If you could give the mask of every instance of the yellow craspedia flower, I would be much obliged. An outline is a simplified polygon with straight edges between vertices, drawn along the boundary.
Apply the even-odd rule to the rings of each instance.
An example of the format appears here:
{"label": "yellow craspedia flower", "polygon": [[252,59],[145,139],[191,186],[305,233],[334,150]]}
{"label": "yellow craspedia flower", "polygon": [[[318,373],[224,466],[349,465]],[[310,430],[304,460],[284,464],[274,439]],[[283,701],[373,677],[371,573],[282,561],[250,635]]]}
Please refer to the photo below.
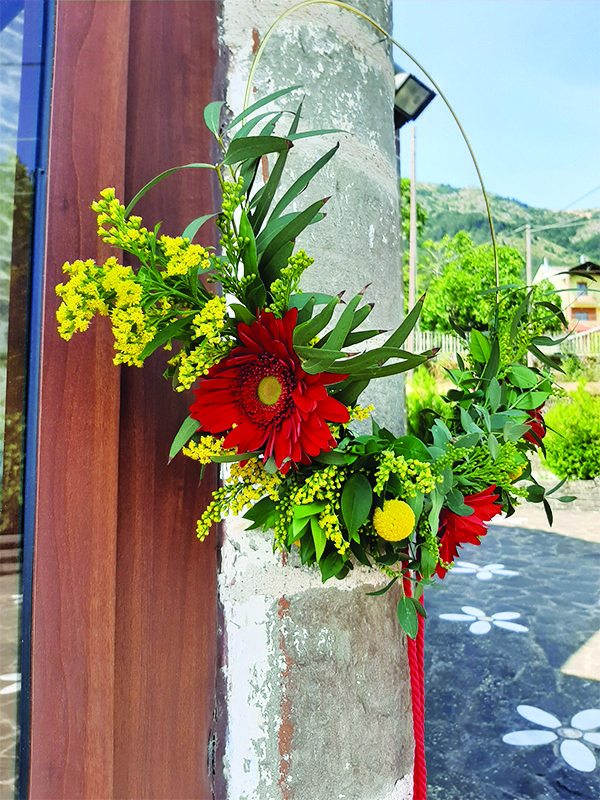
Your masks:
{"label": "yellow craspedia flower", "polygon": [[400,541],[408,537],[413,530],[415,523],[415,516],[413,511],[407,503],[398,499],[393,499],[384,501],[383,508],[377,508],[373,515],[373,524],[379,536],[388,541]]}

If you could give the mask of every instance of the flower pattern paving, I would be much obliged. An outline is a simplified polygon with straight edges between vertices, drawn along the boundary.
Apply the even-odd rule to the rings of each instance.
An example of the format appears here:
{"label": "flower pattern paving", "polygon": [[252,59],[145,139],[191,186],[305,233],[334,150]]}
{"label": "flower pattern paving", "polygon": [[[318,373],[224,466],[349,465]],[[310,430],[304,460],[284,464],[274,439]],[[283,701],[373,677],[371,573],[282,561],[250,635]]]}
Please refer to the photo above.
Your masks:
{"label": "flower pattern paving", "polygon": [[[600,705],[600,682],[563,674],[560,669],[564,662],[597,632],[600,626],[600,545],[545,532],[491,525],[480,554],[475,548],[464,548],[469,570],[452,570],[437,590],[426,593],[428,620],[425,635],[426,740],[429,800],[563,800],[567,798],[600,798],[600,747],[597,732],[588,719]],[[494,624],[494,615],[481,612],[495,611],[499,621],[507,621],[504,610],[518,615],[529,631],[515,631]],[[490,627],[485,635],[471,636],[470,625],[485,622]],[[462,609],[464,618],[459,625],[439,617]],[[527,745],[523,729],[538,730]],[[485,579],[477,579],[480,571],[487,572]]]}

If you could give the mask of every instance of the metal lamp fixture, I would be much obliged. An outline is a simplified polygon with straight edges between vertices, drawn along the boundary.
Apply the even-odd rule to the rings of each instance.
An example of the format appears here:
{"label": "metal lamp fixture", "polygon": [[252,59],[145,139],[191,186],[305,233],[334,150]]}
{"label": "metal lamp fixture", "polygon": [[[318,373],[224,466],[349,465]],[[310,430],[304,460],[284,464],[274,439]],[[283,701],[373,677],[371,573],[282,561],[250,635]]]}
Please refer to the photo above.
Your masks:
{"label": "metal lamp fixture", "polygon": [[395,128],[399,130],[406,122],[416,119],[437,94],[413,75],[408,73],[395,65],[395,73],[394,78],[395,84],[394,117]]}

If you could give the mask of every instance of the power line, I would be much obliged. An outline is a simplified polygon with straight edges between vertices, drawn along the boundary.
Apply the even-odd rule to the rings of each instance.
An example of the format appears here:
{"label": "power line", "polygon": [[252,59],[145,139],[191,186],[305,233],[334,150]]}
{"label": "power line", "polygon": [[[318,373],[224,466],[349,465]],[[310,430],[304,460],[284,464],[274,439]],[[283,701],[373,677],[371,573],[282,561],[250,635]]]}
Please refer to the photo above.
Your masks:
{"label": "power line", "polygon": [[562,209],[560,210],[566,210],[575,204],[579,202],[595,192],[599,189],[600,189],[600,185],[589,191],[580,197],[576,199],[570,203]]}

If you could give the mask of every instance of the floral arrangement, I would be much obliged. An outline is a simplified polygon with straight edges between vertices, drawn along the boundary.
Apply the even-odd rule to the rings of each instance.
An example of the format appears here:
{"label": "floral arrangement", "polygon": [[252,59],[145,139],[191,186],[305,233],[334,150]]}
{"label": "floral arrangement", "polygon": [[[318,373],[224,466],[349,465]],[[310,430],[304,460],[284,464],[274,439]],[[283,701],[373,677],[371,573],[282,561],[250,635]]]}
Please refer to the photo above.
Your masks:
{"label": "floral arrangement", "polygon": [[[358,563],[381,571],[390,579],[382,593],[398,580],[415,582],[415,591],[402,593],[397,615],[408,636],[416,637],[422,587],[447,573],[464,543],[478,545],[489,520],[503,511],[510,515],[523,498],[542,503],[550,515],[547,493],[532,477],[528,454],[542,447],[545,428],[541,409],[553,390],[548,371],[523,365],[527,350],[550,367],[540,347],[548,342],[533,319],[530,296],[510,315],[500,288],[491,291],[489,330],[460,332],[468,343],[469,355],[446,372],[454,387],[446,394],[443,414],[432,414],[426,437],[396,436],[376,423],[376,409],[359,407],[358,398],[372,380],[410,370],[434,357],[435,350],[413,355],[403,347],[422,309],[422,298],[380,346],[366,346],[380,331],[363,328],[373,306],[364,301],[365,290],[349,300],[300,289],[300,278],[314,261],[302,249],[295,251],[295,239],[309,225],[323,219],[324,198],[296,212],[289,209],[340,146],[332,147],[292,184],[282,188],[282,175],[295,139],[336,131],[298,132],[301,106],[289,114],[264,110],[267,104],[298,88],[293,87],[265,97],[225,125],[220,102],[205,108],[205,121],[222,149],[220,164],[187,164],[187,168],[213,169],[222,190],[222,207],[215,220],[221,234],[220,253],[191,242],[209,216],[192,221],[178,238],[160,235],[160,225],[148,230],[131,211],[141,196],[174,170],[163,173],[143,188],[125,208],[108,188],[94,204],[101,239],[135,259],[136,267],[122,265],[115,256],[100,265],[89,259],[63,265],[69,281],[57,287],[59,333],[66,339],[88,327],[95,314],[111,317],[116,363],[139,367],[159,347],[171,352],[165,374],[178,392],[194,389],[194,399],[170,451],[173,458],[181,452],[201,464],[229,462],[230,470],[197,523],[200,540],[228,514],[244,514],[250,528],[273,529],[275,550],[298,550],[302,564],[318,566],[323,580],[344,578]],[[268,156],[271,174],[261,188],[254,187],[258,166]],[[370,434],[356,431],[353,421],[371,418]],[[560,309],[543,302],[549,314],[560,314]]]}

